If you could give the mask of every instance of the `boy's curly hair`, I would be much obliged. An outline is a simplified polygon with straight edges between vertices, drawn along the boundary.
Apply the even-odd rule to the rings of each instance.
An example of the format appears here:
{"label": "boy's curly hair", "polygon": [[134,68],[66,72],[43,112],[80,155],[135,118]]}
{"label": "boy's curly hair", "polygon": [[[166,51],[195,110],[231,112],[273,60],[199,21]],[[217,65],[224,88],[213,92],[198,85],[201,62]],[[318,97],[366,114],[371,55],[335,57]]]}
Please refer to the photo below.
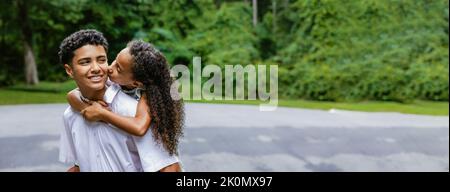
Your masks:
{"label": "boy's curly hair", "polygon": [[74,55],[74,51],[79,48],[85,45],[100,45],[104,47],[106,53],[108,49],[108,43],[106,39],[101,32],[98,31],[93,29],[86,29],[84,30],[80,30],[70,35],[63,40],[60,45],[58,54],[61,64],[70,64],[72,59]]}
{"label": "boy's curly hair", "polygon": [[184,117],[184,108],[182,100],[174,100],[171,96],[171,87],[173,80],[170,74],[169,66],[164,55],[153,46],[152,44],[141,41],[131,41],[127,46],[133,59],[133,72],[135,80],[142,82],[147,96],[147,103],[150,109],[150,113],[154,127],[152,128],[152,132],[157,143],[162,143],[164,148],[168,151],[170,155],[178,154],[178,146],[179,138],[183,135]]}

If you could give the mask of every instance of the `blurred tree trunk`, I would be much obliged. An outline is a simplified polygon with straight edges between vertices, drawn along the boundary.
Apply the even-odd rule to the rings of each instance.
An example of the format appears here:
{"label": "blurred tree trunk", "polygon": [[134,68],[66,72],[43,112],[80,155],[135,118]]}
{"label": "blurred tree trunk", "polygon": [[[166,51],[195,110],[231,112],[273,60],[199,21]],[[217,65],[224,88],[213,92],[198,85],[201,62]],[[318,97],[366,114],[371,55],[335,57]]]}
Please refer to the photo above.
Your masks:
{"label": "blurred tree trunk", "polygon": [[221,4],[221,0],[214,0],[215,5],[217,9],[220,9]]}
{"label": "blurred tree trunk", "polygon": [[278,0],[272,0],[272,14],[273,12],[272,26],[273,28],[272,29],[274,35],[276,31],[276,15],[277,3],[276,1]]}
{"label": "blurred tree trunk", "polygon": [[37,68],[33,51],[32,46],[32,34],[31,29],[28,18],[28,9],[27,5],[24,1],[20,0],[17,0],[19,22],[22,34],[22,41],[24,51],[25,73],[26,83],[34,85],[39,83],[38,74]]}
{"label": "blurred tree trunk", "polygon": [[253,0],[253,24],[255,28],[257,25],[257,8],[258,10],[257,5],[257,0]]}

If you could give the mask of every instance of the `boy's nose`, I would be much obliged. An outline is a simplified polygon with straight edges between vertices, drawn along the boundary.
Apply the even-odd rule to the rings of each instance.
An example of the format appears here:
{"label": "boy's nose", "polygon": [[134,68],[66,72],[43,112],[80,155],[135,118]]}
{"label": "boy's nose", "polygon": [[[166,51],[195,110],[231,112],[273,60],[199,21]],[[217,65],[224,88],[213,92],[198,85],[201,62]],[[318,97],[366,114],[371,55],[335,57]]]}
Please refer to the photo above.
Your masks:
{"label": "boy's nose", "polygon": [[91,68],[92,66],[91,70],[95,73],[97,73],[101,71],[101,68],[98,64],[98,63],[93,62]]}

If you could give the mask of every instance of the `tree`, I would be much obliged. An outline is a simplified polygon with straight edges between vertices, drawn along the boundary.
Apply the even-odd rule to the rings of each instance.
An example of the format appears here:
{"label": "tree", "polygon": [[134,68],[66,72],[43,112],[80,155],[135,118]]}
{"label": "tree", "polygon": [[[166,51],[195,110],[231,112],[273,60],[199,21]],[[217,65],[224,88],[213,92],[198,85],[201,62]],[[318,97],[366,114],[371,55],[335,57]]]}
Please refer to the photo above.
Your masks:
{"label": "tree", "polygon": [[[1,1],[0,6],[6,11],[1,13],[1,22],[2,30],[0,31],[2,38],[0,42],[3,54],[0,72],[0,85],[9,85],[21,81],[31,85],[39,83],[40,79],[55,81],[66,79],[66,76],[60,72],[61,70],[56,53],[59,45],[62,40],[68,33],[80,28],[74,25],[83,16],[79,9],[86,3],[82,1],[69,0],[63,1],[53,1],[35,0],[31,1],[19,0],[15,0],[11,2]],[[2,49],[7,46],[9,49]]]}
{"label": "tree", "polygon": [[253,24],[255,28],[257,26],[258,18],[258,9],[257,0],[253,0],[253,5],[252,3],[253,7]]}
{"label": "tree", "polygon": [[35,58],[34,53],[32,47],[32,42],[33,34],[31,30],[29,21],[28,8],[26,3],[22,0],[18,0],[17,2],[16,0],[19,16],[18,14],[18,18],[21,30],[22,36],[23,51],[25,67],[25,71],[26,83],[29,84],[35,84],[39,83],[38,74]]}

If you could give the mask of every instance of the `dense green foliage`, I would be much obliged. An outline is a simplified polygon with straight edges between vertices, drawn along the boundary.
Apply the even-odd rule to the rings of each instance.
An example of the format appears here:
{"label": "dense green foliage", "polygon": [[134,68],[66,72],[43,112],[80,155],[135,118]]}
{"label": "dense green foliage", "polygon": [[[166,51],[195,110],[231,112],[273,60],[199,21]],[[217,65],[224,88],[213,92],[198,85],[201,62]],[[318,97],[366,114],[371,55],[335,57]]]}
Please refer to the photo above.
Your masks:
{"label": "dense green foliage", "polygon": [[[33,38],[33,48],[36,58],[40,79],[48,81],[62,81],[67,79],[57,58],[58,47],[63,38],[76,30],[86,28],[94,28],[103,32],[110,43],[109,60],[112,61],[117,53],[133,38],[140,38],[152,42],[165,53],[171,64],[192,64],[192,56],[202,56],[202,64],[216,64],[222,66],[226,64],[279,64],[280,94],[284,98],[339,101],[344,100],[389,100],[407,102],[414,99],[437,100],[448,100],[449,89],[448,82],[449,73],[448,46],[448,0],[353,0],[349,1],[327,0],[260,0],[258,4],[258,25],[253,27],[251,1],[237,0],[169,0],[165,1],[149,0],[129,0],[106,1],[68,0],[62,1],[31,0],[27,2]],[[0,1],[0,5],[3,10],[0,14],[0,86],[10,85],[23,81],[23,53],[16,1]]]}
{"label": "dense green foliage", "polygon": [[293,27],[279,29],[289,43],[281,43],[277,60],[286,66],[286,70],[282,74],[284,84],[291,84],[286,94],[290,96],[324,100],[355,99],[369,99],[406,101],[416,98],[435,100],[448,100],[448,1],[381,1],[373,0],[351,1],[320,1],[298,1],[292,5],[286,13],[285,22],[292,26],[298,26],[288,33],[282,33]]}

